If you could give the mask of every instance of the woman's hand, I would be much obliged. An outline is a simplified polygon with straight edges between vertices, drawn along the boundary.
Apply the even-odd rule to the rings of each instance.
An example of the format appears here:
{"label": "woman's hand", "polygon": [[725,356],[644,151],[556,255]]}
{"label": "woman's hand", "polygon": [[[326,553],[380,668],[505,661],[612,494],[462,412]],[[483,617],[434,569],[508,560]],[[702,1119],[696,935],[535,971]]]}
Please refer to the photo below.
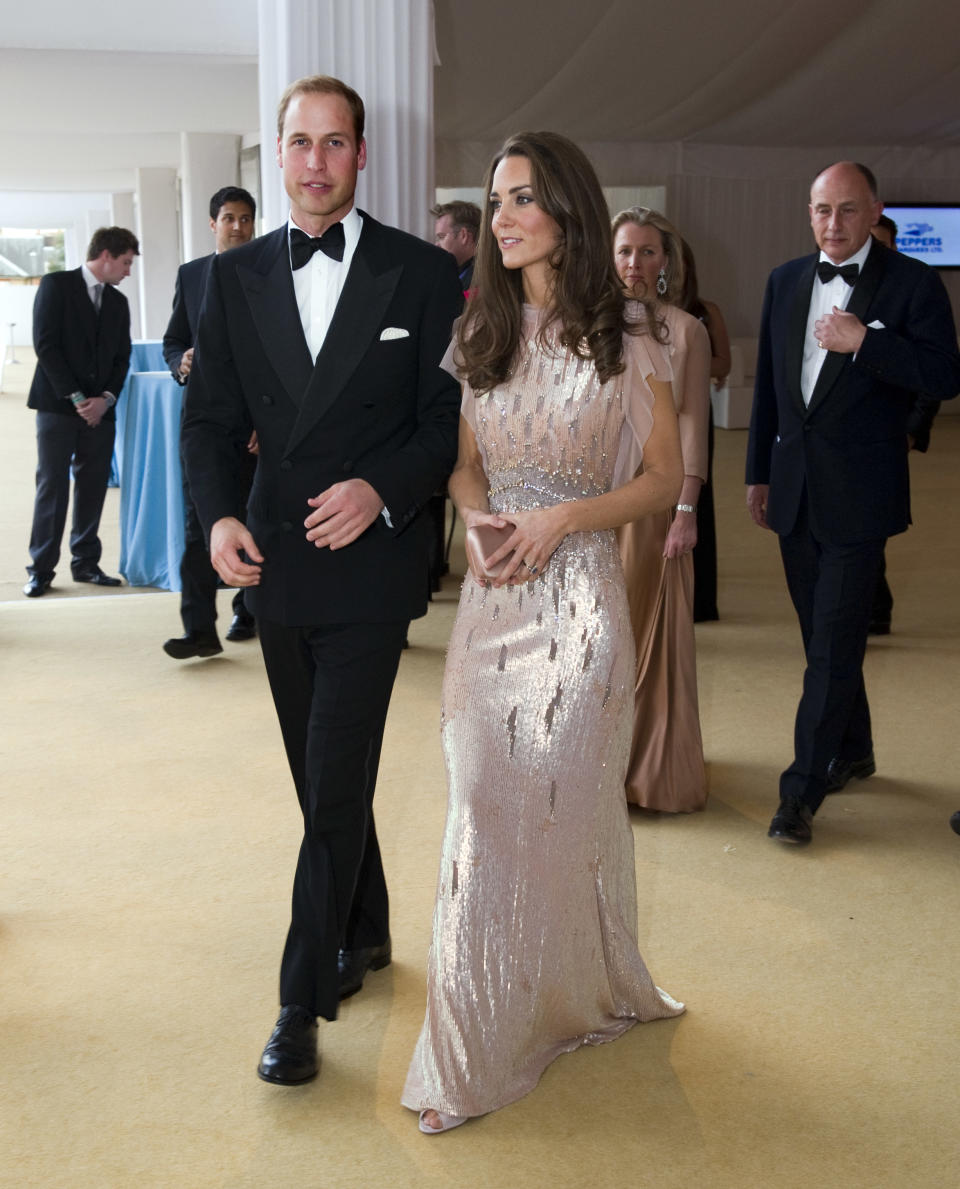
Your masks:
{"label": "woman's hand", "polygon": [[[481,525],[490,525],[497,528],[502,528],[508,525],[507,521],[498,515],[476,509],[464,509],[463,514],[464,525],[467,530]],[[466,556],[471,576],[477,584],[486,585],[490,580],[484,573],[485,558],[480,556],[475,553],[472,540],[468,535],[465,541]]]}
{"label": "woman's hand", "polygon": [[668,559],[675,558],[691,552],[697,543],[697,519],[696,512],[689,512],[677,511],[667,535],[662,556]]}
{"label": "woman's hand", "polygon": [[505,513],[501,519],[515,526],[515,530],[507,542],[487,560],[492,564],[506,558],[506,563],[497,578],[492,581],[493,586],[498,588],[511,584],[520,584],[543,573],[556,549],[568,532],[568,505],[561,503],[550,507]]}

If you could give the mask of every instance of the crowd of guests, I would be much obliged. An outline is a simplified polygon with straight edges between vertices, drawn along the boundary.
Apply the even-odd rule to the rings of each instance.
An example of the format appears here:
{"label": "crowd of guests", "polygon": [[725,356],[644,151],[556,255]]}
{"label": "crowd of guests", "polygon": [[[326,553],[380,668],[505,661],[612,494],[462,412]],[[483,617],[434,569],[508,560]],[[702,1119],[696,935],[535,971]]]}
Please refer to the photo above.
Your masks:
{"label": "crowd of guests", "polygon": [[[711,391],[731,369],[723,314],[699,295],[692,249],[664,214],[637,206],[609,218],[598,179],[586,155],[566,137],[547,132],[512,135],[488,165],[485,212],[460,201],[434,207],[435,246],[384,226],[354,206],[355,179],[367,162],[363,99],[341,80],[316,75],[291,84],[278,104],[278,159],[291,209],[285,225],[253,240],[254,198],[236,187],[217,192],[209,210],[216,251],[181,268],[164,350],[173,375],[187,386],[181,439],[190,530],[184,560],[183,635],[163,645],[178,660],[221,651],[214,624],[217,581],[241,591],[230,632],[259,638],[304,825],[280,974],[280,1013],[257,1066],[265,1082],[299,1085],[318,1075],[318,1017],[335,1020],[339,1003],[392,960],[388,897],[372,808],[384,723],[409,621],[426,610],[432,529],[423,511],[445,485],[467,532],[467,569],[445,668],[440,722],[449,793],[427,972],[426,1013],[401,1098],[433,1136],[526,1095],[559,1053],[615,1039],[638,1022],[678,1016],[684,1006],[654,983],[639,951],[633,832],[626,803],[671,813],[703,810],[708,796],[697,701],[694,622],[717,619],[715,534],[711,496]],[[876,770],[862,665],[887,537],[908,527],[907,443],[916,402],[945,400],[960,391],[960,362],[950,304],[936,272],[885,247],[872,235],[883,213],[874,176],[859,163],[838,162],[813,179],[809,214],[818,252],[774,269],[765,295],[747,462],[747,506],[755,523],[776,533],[807,656],[791,761],[768,834],[791,845],[811,841],[813,816],[827,795]],[[43,281],[37,301],[38,490],[28,596],[46,593],[58,555],[70,454],[92,478],[71,538],[76,578],[104,583],[96,531],[112,440],[112,413],[130,353],[127,305],[115,289],[138,249],[127,231],[95,235],[85,268]]]}

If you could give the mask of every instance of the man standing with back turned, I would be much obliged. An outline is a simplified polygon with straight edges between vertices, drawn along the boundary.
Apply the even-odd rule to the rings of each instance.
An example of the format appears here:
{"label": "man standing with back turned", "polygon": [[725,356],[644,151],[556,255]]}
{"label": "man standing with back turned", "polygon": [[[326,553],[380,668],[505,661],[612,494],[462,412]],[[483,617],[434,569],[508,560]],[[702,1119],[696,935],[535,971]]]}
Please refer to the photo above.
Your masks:
{"label": "man standing with back turned", "polygon": [[[420,510],[451,470],[456,456],[459,385],[439,367],[462,296],[450,254],[379,223],[353,206],[357,172],[366,165],[363,102],[355,92],[337,79],[314,75],[291,84],[279,103],[277,152],[292,210],[287,225],[215,259],[211,269],[186,404],[183,441],[191,492],[210,539],[211,560],[225,582],[248,587],[249,608],[257,617],[265,664],[303,816],[304,833],[293,888],[292,918],[281,965],[279,1019],[257,1067],[263,1080],[288,1085],[308,1081],[318,1070],[316,1016],[336,1019],[339,999],[360,990],[366,972],[388,965],[391,956],[386,888],[372,814],[372,801],[387,708],[409,620],[426,612],[428,525]],[[245,524],[235,518],[231,444],[251,421],[261,450]]]}
{"label": "man standing with back turned", "polygon": [[810,842],[812,818],[826,795],[875,772],[870,717],[862,670],[873,597],[886,537],[906,530],[910,520],[907,426],[913,392],[944,400],[960,391],[960,362],[950,301],[936,272],[925,265],[887,249],[870,235],[882,211],[873,174],[864,165],[841,161],[818,174],[811,189],[809,212],[819,254],[791,261],[771,273],[764,302],[746,472],[748,509],[755,523],[778,533],[788,588],[799,619],[806,656],[803,690],[795,720],[795,759],[780,779],[780,804],[768,836],[788,844]]}

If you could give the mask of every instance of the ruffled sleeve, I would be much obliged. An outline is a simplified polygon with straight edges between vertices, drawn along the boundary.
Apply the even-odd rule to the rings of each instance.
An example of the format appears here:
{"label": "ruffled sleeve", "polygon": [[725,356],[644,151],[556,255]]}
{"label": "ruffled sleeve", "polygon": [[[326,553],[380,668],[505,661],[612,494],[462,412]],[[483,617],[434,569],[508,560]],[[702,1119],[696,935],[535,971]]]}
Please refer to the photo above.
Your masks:
{"label": "ruffled sleeve", "polygon": [[460,367],[462,360],[457,353],[457,323],[455,323],[453,336],[442,360],[440,366],[459,381],[462,387],[461,414],[467,422],[477,439],[484,467],[487,470],[487,456],[477,431],[477,399],[473,390],[468,382],[461,374]]}
{"label": "ruffled sleeve", "polygon": [[613,480],[614,486],[619,486],[633,478],[642,463],[643,449],[653,425],[654,396],[648,382],[649,378],[670,383],[673,374],[667,349],[647,334],[628,334],[624,334],[624,354],[625,372],[617,378],[622,385],[624,420]]}

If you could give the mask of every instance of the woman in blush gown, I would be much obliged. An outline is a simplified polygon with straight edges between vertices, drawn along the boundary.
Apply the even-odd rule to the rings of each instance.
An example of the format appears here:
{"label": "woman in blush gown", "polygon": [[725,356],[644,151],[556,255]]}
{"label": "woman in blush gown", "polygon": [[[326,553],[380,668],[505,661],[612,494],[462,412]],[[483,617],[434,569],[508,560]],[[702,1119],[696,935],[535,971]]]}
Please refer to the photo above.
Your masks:
{"label": "woman in blush gown", "polygon": [[[638,1022],[678,1015],[684,1007],[656,987],[637,948],[637,909],[633,836],[622,791],[631,734],[635,653],[614,526],[673,504],[681,486],[681,459],[666,355],[654,338],[627,322],[626,304],[613,267],[605,204],[593,168],[575,144],[553,133],[525,133],[510,138],[492,163],[485,184],[491,207],[478,244],[475,290],[447,359],[464,383],[459,451],[449,490],[467,527],[469,566],[450,643],[443,689],[442,732],[449,796],[428,966],[426,1015],[402,1095],[403,1104],[420,1113],[420,1130],[432,1135],[504,1106],[533,1090],[546,1066],[561,1053],[616,1038]],[[473,544],[473,531],[503,528],[501,545]],[[504,563],[491,582],[482,575]]]}
{"label": "woman in blush gown", "polygon": [[674,377],[673,394],[678,416],[684,469],[683,487],[675,509],[665,510],[624,525],[618,532],[637,650],[634,731],[625,788],[627,800],[646,809],[673,812],[694,812],[706,806],[707,790],[699,716],[693,618],[694,582],[692,551],[697,541],[697,506],[707,470],[710,346],[704,325],[672,304],[682,285],[683,269],[680,235],[662,215],[647,208],[632,208],[618,213],[613,222],[615,267],[628,295],[637,298],[658,295],[657,311],[666,325]]}

